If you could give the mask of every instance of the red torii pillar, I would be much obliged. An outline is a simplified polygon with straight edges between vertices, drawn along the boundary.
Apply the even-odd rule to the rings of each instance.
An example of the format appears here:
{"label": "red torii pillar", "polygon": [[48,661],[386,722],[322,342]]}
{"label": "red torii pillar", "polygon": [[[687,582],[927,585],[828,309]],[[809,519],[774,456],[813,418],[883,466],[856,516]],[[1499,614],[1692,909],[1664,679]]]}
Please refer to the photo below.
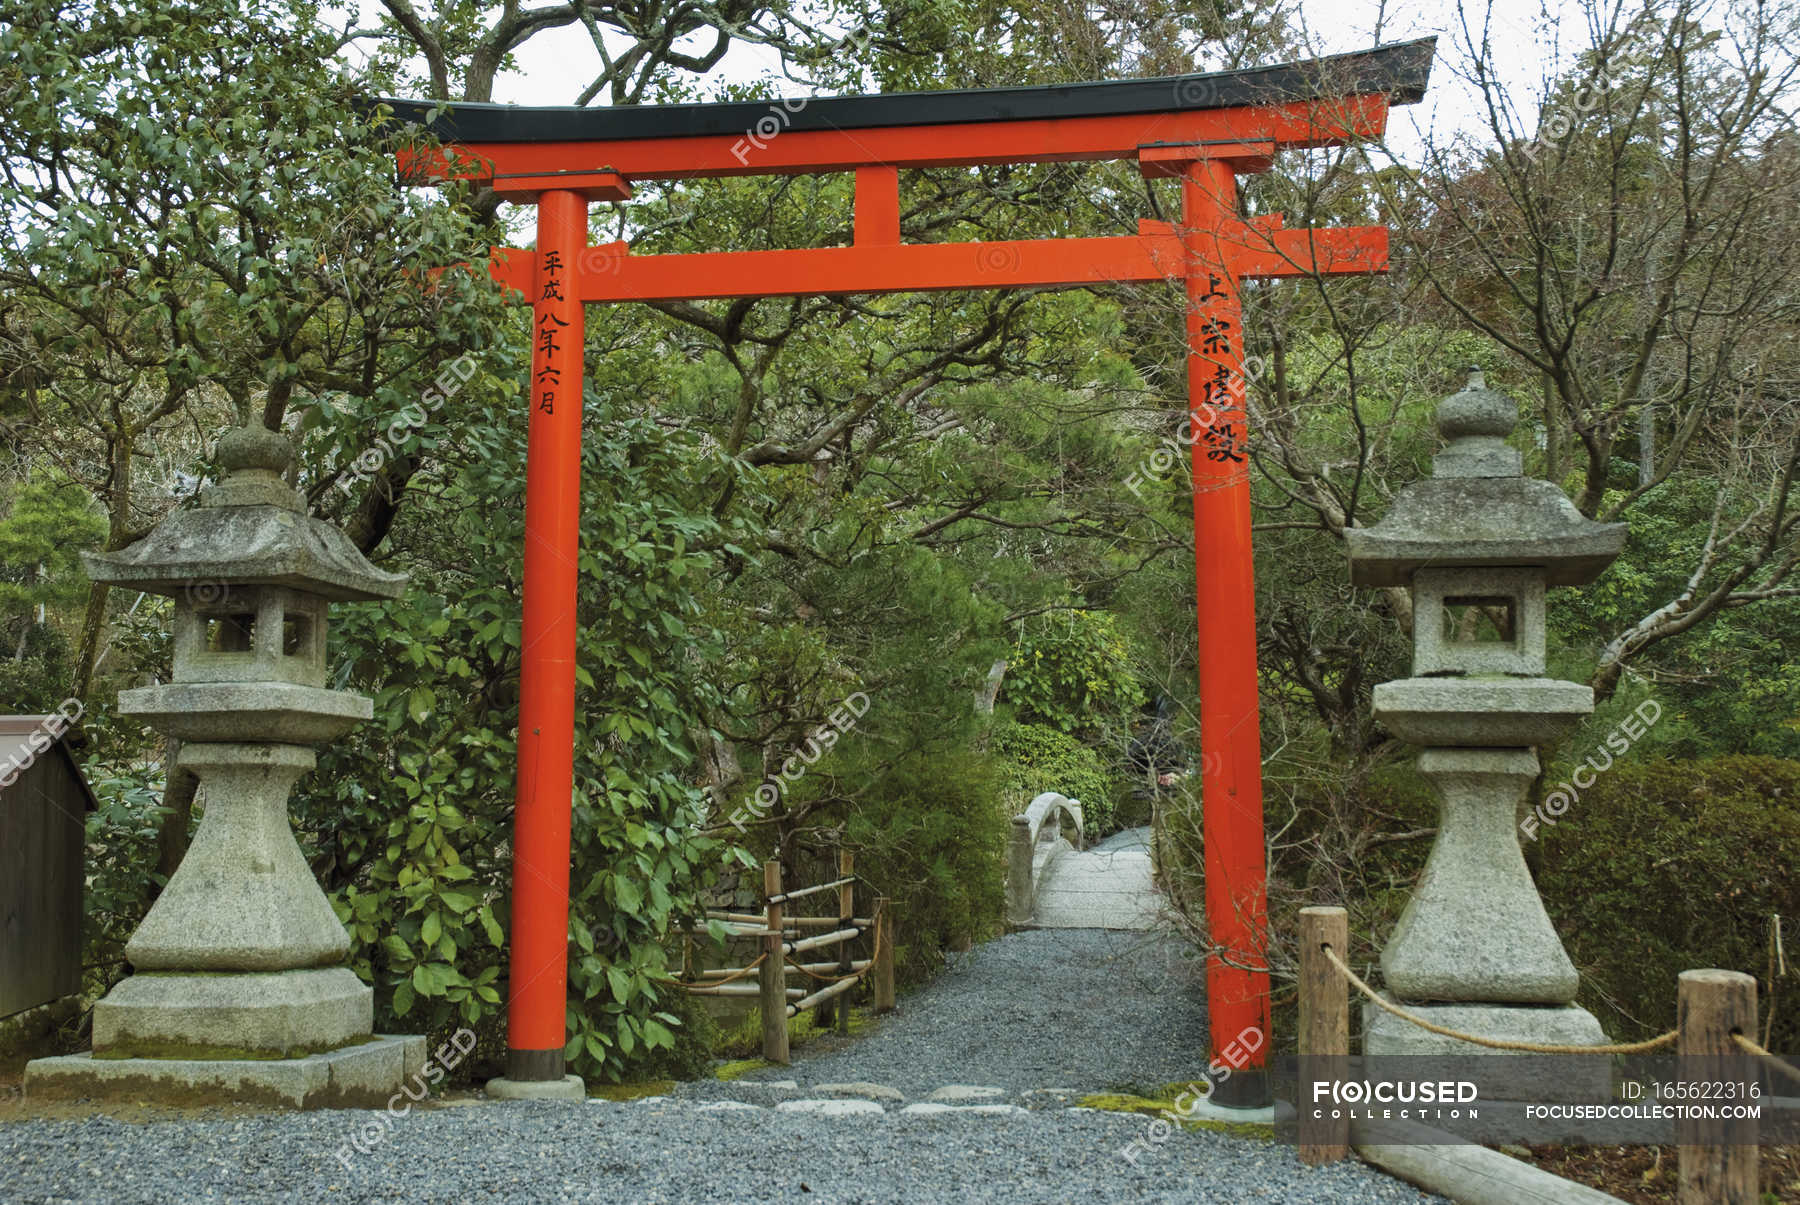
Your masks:
{"label": "red torii pillar", "polygon": [[1262,802],[1259,690],[1241,303],[1225,236],[1249,234],[1238,214],[1236,176],[1230,159],[1192,159],[1181,162],[1183,248],[1185,253],[1187,380],[1189,394],[1201,722],[1205,906],[1212,945],[1207,958],[1206,991],[1213,1061],[1235,1073],[1213,1081],[1215,1103],[1254,1107],[1267,1103],[1266,1056],[1272,1030],[1267,967],[1266,864]]}
{"label": "red torii pillar", "polygon": [[490,1094],[502,1097],[584,1097],[582,1080],[566,1073],[565,1061],[577,606],[579,568],[585,317],[578,276],[588,245],[589,201],[626,199],[630,189],[612,173],[589,173],[555,181],[559,187],[537,190],[526,180],[501,191],[505,199],[536,204],[537,237],[532,266],[533,342],[529,399],[519,714],[514,832],[506,1076],[488,1083]]}
{"label": "red torii pillar", "polygon": [[585,315],[573,284],[579,257],[587,246],[588,204],[578,192],[559,190],[543,193],[537,204],[538,294],[534,301],[523,577],[530,585],[523,595],[518,763],[515,806],[513,915],[508,1008],[507,1081],[561,1083],[564,1077],[574,709]]}

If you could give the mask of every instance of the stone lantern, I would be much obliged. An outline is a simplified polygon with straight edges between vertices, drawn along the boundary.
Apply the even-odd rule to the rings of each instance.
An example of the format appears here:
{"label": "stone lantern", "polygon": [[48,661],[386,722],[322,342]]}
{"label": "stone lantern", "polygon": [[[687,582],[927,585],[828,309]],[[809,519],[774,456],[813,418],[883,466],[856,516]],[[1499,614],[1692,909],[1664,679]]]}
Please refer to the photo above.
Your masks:
{"label": "stone lantern", "polygon": [[120,692],[120,711],[182,741],[177,764],[197,774],[204,813],[192,845],[124,951],[134,971],[94,1007],[92,1054],[35,1061],[27,1068],[27,1091],[34,1095],[209,1094],[303,1106],[385,1100],[424,1060],[423,1038],[372,1037],[373,993],[346,964],[350,940],[304,860],[288,820],[287,799],[294,782],[316,764],[312,746],[341,737],[372,714],[368,697],[325,687],[328,603],[397,597],[406,578],[374,568],[338,530],[306,514],[302,498],[282,480],[292,452],[285,437],[254,426],[230,431],[216,449],[225,479],[204,491],[199,506],[176,511],[143,539],[120,551],[85,558],[94,582],[172,596],[175,608],[172,682]]}
{"label": "stone lantern", "polygon": [[[1443,799],[1439,829],[1421,879],[1380,959],[1387,989],[1410,1009],[1441,1025],[1486,1037],[1571,1045],[1601,1045],[1606,1039],[1595,1017],[1574,1004],[1579,977],[1545,911],[1522,852],[1516,814],[1541,769],[1534,748],[1570,730],[1593,710],[1591,688],[1546,677],[1546,587],[1590,583],[1618,556],[1626,527],[1587,520],[1554,484],[1522,476],[1520,455],[1504,442],[1518,418],[1512,399],[1488,388],[1477,369],[1463,390],[1440,403],[1436,425],[1448,444],[1435,458],[1433,476],[1403,489],[1380,524],[1346,532],[1352,583],[1372,587],[1409,587],[1413,595],[1414,677],[1376,686],[1373,713],[1396,737],[1424,747],[1418,765]],[[1371,1009],[1364,1041],[1365,1054],[1473,1054],[1490,1052]]]}

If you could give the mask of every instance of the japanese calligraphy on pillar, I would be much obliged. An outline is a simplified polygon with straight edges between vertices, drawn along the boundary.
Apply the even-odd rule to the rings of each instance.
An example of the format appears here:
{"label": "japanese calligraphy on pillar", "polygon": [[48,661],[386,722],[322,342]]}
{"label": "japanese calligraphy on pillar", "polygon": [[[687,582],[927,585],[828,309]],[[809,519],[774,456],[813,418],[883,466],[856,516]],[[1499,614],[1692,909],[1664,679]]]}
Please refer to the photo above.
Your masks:
{"label": "japanese calligraphy on pillar", "polygon": [[1199,437],[1197,452],[1206,461],[1226,470],[1246,462],[1247,435],[1243,405],[1245,388],[1240,307],[1234,283],[1212,270],[1197,274],[1190,285],[1191,355],[1196,359],[1189,370],[1196,373],[1193,422]]}
{"label": "japanese calligraphy on pillar", "polygon": [[541,291],[535,308],[535,338],[532,385],[535,398],[534,409],[546,415],[554,415],[562,377],[570,320],[557,312],[567,306],[566,274],[567,268],[559,251],[551,249],[542,256],[539,273]]}

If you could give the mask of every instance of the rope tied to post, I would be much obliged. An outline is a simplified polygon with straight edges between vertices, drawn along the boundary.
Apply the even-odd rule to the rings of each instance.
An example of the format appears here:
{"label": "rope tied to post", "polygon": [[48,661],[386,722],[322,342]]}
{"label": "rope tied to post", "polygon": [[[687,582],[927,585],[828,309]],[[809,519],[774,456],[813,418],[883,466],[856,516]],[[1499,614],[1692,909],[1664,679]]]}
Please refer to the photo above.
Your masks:
{"label": "rope tied to post", "polygon": [[1800,1083],[1800,1070],[1785,1062],[1759,1044],[1740,1033],[1734,1033],[1730,1035],[1735,1045],[1741,1050]]}
{"label": "rope tied to post", "polygon": [[1329,944],[1320,946],[1325,958],[1355,987],[1368,999],[1386,1012],[1434,1034],[1494,1049],[1546,1054],[1631,1054],[1642,1053],[1675,1044],[1680,1031],[1671,1030],[1656,1037],[1635,1043],[1583,1046],[1537,1043],[1491,1038],[1467,1033],[1431,1022],[1384,999],[1341,960]]}

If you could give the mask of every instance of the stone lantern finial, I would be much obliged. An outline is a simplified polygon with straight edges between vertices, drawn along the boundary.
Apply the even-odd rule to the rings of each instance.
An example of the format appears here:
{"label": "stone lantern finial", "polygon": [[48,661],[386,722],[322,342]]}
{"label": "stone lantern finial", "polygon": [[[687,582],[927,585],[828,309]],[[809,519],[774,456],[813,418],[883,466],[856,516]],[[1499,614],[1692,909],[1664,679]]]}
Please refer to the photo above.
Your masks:
{"label": "stone lantern finial", "polygon": [[1442,400],[1436,412],[1436,425],[1448,445],[1434,458],[1434,475],[1440,477],[1500,477],[1519,476],[1522,465],[1519,453],[1505,444],[1517,421],[1517,406],[1510,397],[1487,387],[1481,368],[1471,366],[1467,384],[1461,391]]}
{"label": "stone lantern finial", "polygon": [[303,499],[284,480],[293,458],[293,446],[285,435],[253,422],[246,426],[232,429],[219,438],[215,450],[215,458],[226,473],[224,479],[203,491],[202,505],[210,507],[226,506],[271,505],[292,511],[303,510]]}
{"label": "stone lantern finial", "polygon": [[261,471],[279,475],[285,473],[292,460],[293,451],[291,442],[283,433],[270,430],[259,423],[252,423],[245,426],[228,430],[215,444],[215,457],[229,474],[244,471]]}

